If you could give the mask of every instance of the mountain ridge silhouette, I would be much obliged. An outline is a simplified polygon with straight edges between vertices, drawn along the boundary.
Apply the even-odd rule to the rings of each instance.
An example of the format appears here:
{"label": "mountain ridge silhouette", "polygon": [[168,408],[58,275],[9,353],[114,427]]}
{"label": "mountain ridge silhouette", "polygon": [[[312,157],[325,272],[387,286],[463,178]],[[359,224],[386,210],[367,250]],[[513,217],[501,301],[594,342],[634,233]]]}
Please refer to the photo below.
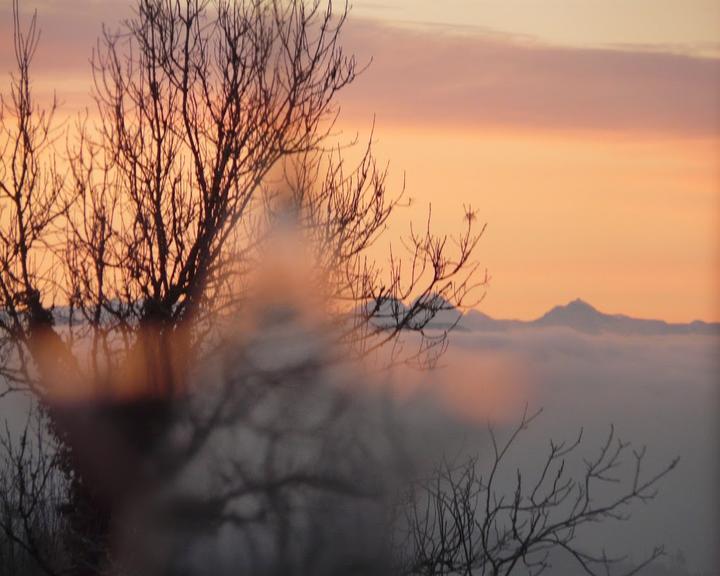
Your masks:
{"label": "mountain ridge silhouette", "polygon": [[501,331],[516,328],[543,328],[556,327],[569,328],[580,332],[592,334],[609,333],[631,335],[690,334],[709,334],[720,335],[720,323],[710,323],[698,320],[688,323],[671,323],[663,320],[635,318],[624,314],[609,314],[602,312],[584,300],[577,298],[564,305],[557,305],[538,318],[529,321],[501,319],[496,319],[477,310],[471,310],[465,313],[459,323],[462,329],[469,331]]}

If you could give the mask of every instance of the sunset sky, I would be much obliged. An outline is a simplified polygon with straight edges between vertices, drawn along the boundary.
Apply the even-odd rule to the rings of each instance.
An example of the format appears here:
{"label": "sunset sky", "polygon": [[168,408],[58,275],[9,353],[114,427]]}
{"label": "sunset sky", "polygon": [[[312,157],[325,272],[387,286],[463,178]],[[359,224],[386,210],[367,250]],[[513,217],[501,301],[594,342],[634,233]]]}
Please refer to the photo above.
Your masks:
{"label": "sunset sky", "polygon": [[[356,0],[344,43],[364,62],[373,59],[372,65],[340,99],[342,134],[367,136],[375,116],[378,157],[390,163],[390,183],[399,187],[404,173],[413,206],[394,221],[393,235],[406,229],[408,217],[422,218],[431,202],[437,231],[450,232],[461,222],[463,204],[471,204],[488,227],[477,258],[493,278],[480,309],[493,316],[533,318],[555,305],[579,296],[605,311],[677,321],[720,320],[720,2],[713,0],[608,0],[592,2],[556,0]],[[38,9],[43,34],[34,77],[38,91],[56,90],[67,114],[82,104],[90,82],[88,58],[102,21],[113,25],[128,12],[127,3],[108,0],[23,0],[23,10]],[[10,0],[0,0],[0,73],[11,71]]]}

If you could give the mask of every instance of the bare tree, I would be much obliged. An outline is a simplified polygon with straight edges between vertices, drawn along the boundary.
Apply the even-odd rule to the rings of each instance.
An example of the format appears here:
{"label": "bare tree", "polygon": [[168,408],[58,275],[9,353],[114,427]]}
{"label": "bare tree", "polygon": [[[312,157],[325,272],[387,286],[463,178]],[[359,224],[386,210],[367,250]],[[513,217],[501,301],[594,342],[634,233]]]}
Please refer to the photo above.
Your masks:
{"label": "bare tree", "polygon": [[66,486],[58,465],[56,453],[53,446],[47,444],[53,442],[42,430],[47,423],[43,421],[43,415],[36,410],[30,410],[19,438],[15,438],[7,427],[0,443],[0,535],[0,566],[6,574],[59,574],[57,567],[63,565],[63,536],[65,529],[63,519],[58,509],[66,499]]}
{"label": "bare tree", "polygon": [[[404,516],[399,533],[403,573],[422,575],[508,575],[520,572],[539,574],[552,567],[552,560],[564,552],[576,561],[579,570],[590,575],[621,573],[627,576],[636,573],[663,554],[663,547],[656,547],[647,558],[628,570],[623,564],[629,558],[586,550],[578,540],[583,531],[599,522],[629,520],[629,507],[636,502],[647,502],[655,498],[658,484],[677,464],[677,459],[654,474],[648,475],[643,471],[645,449],[633,449],[630,444],[617,438],[613,427],[596,456],[584,459],[584,472],[575,478],[568,470],[570,459],[577,453],[582,441],[582,430],[573,443],[550,441],[547,458],[539,471],[516,470],[514,488],[503,485],[499,479],[507,467],[508,454],[540,412],[528,414],[526,409],[520,422],[504,442],[499,442],[491,428],[492,456],[486,470],[481,458],[473,458],[456,465],[446,463],[428,478],[412,486],[408,494],[409,504],[401,510]],[[623,467],[623,458],[631,458],[630,471]]]}
{"label": "bare tree", "polygon": [[[68,173],[61,173],[53,128],[54,102],[46,109],[32,99],[30,65],[39,40],[36,17],[23,29],[17,1],[13,4],[17,69],[1,118],[0,192],[7,222],[0,238],[0,281],[3,372],[8,391],[27,390],[36,396],[57,442],[57,465],[69,482],[68,521],[76,573],[95,573],[107,564],[108,535],[115,511],[144,479],[124,477],[129,485],[108,487],[115,468],[98,469],[95,447],[86,443],[90,422],[103,438],[102,422],[111,422],[120,441],[103,445],[130,469],[139,468],[168,429],[172,415],[190,394],[192,368],[217,345],[221,320],[243,315],[253,272],[259,268],[279,223],[288,218],[312,248],[312,263],[322,281],[323,308],[346,358],[365,356],[399,341],[405,330],[423,331],[435,311],[449,305],[460,306],[472,287],[471,254],[478,240],[470,210],[466,215],[467,229],[456,239],[433,236],[429,229],[412,233],[404,247],[408,255],[377,266],[367,253],[402,200],[386,193],[386,169],[377,165],[369,146],[358,164],[351,168],[334,142],[335,96],[356,78],[357,63],[341,49],[340,34],[347,16],[347,5],[336,11],[329,2],[271,1],[139,0],[134,14],[116,33],[105,29],[92,58],[98,123],[81,119],[67,142]],[[391,361],[428,361],[445,341],[434,335],[415,353],[392,356]],[[412,298],[415,302],[388,322],[376,323],[389,303]],[[190,451],[198,450],[212,427],[197,425]]]}
{"label": "bare tree", "polygon": [[35,388],[40,384],[31,364],[31,349],[40,356],[40,347],[34,347],[33,342],[45,341],[47,335],[42,326],[52,321],[51,317],[42,304],[41,291],[56,289],[52,281],[52,264],[48,262],[49,256],[48,244],[52,239],[53,226],[66,214],[68,203],[64,194],[63,181],[55,166],[52,148],[54,141],[53,119],[57,108],[54,101],[47,108],[37,104],[32,95],[29,74],[30,63],[37,48],[39,37],[36,17],[32,18],[26,31],[20,25],[17,2],[14,7],[14,46],[17,70],[11,81],[9,98],[0,99],[0,204],[4,223],[0,235],[0,296],[2,303],[0,326],[2,333],[3,376],[8,390],[24,387]]}

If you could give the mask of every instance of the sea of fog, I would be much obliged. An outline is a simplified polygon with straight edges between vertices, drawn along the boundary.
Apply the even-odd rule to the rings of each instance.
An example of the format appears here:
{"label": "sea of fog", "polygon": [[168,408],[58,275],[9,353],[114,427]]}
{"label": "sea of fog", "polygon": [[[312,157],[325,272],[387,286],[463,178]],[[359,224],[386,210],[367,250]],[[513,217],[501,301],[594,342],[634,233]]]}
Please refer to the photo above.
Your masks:
{"label": "sea of fog", "polygon": [[[583,450],[588,457],[595,455],[613,424],[618,437],[646,447],[648,473],[660,468],[679,455],[680,465],[663,480],[657,498],[650,503],[631,508],[632,518],[625,524],[604,523],[586,541],[595,550],[621,551],[638,560],[656,544],[664,544],[669,555],[665,565],[684,564],[686,571],[668,572],[675,574],[717,574],[720,545],[718,519],[720,504],[720,442],[718,433],[720,358],[720,338],[709,335],[677,335],[635,336],[603,334],[587,335],[568,328],[530,328],[499,332],[452,332],[449,349],[437,371],[415,375],[415,384],[429,390],[447,410],[467,422],[463,442],[472,449],[488,450],[480,429],[473,433],[473,426],[489,422],[501,432],[518,420],[526,403],[532,409],[543,408],[543,412],[516,446],[513,464],[531,474],[538,469],[547,451],[547,439],[572,440],[581,427],[584,431]],[[644,574],[666,574],[649,568]],[[581,472],[582,462],[577,462],[573,471]]]}
{"label": "sea of fog", "polygon": [[[517,467],[530,479],[538,472],[547,453],[549,438],[571,441],[582,427],[584,436],[576,458],[568,463],[570,473],[582,474],[582,457],[595,457],[612,424],[619,438],[647,447],[647,472],[651,475],[679,455],[680,465],[663,480],[656,500],[630,509],[632,520],[621,524],[605,522],[580,536],[582,544],[590,550],[627,554],[630,561],[638,561],[657,544],[665,544],[669,558],[643,573],[660,576],[717,575],[718,517],[720,476],[718,430],[719,400],[717,384],[720,373],[719,337],[710,335],[674,335],[640,336],[582,333],[566,328],[534,328],[493,332],[452,332],[449,347],[436,369],[429,371],[399,369],[391,376],[402,406],[406,406],[416,450],[455,459],[476,454],[484,464],[491,456],[487,426],[491,425],[501,440],[517,422],[526,406],[531,412],[542,407],[543,413],[516,443],[501,481],[511,493]],[[0,399],[0,418],[16,429],[23,422],[28,404],[20,396]],[[571,567],[566,571],[558,569],[549,573],[561,576],[577,573]]]}

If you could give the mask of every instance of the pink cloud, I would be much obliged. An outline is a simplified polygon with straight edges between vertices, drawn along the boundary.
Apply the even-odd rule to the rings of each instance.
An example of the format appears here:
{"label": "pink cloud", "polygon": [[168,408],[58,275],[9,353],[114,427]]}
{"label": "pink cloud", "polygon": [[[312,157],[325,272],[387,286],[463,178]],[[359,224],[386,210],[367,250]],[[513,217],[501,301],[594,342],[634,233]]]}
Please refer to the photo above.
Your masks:
{"label": "pink cloud", "polygon": [[614,49],[564,48],[523,41],[495,34],[455,34],[444,28],[398,28],[363,21],[351,23],[346,44],[364,61],[374,58],[371,67],[343,97],[343,108],[352,115],[377,113],[380,123],[390,121],[480,126],[495,126],[635,132],[701,136],[716,134],[720,129],[720,59],[703,58],[670,53]]}
{"label": "pink cloud", "polygon": [[[397,27],[375,21],[350,19],[345,36],[346,50],[356,53],[361,64],[373,58],[372,66],[340,97],[344,113],[369,121],[374,113],[381,124],[398,123],[529,129],[591,130],[693,136],[711,136],[720,133],[720,60],[666,52],[634,50],[626,47],[615,49],[568,48],[552,46],[498,34],[454,30],[442,27]],[[131,14],[130,3],[100,1],[68,0],[61,3],[49,2],[22,3],[26,14],[37,7],[42,37],[35,65],[35,75],[89,74],[89,56],[104,23],[115,29],[122,19]],[[12,70],[12,53],[10,3],[0,6],[0,75]]]}
{"label": "pink cloud", "polygon": [[[132,3],[80,0],[65,0],[58,2],[42,0],[20,2],[21,22],[25,25],[29,24],[32,15],[36,10],[40,35],[40,41],[33,64],[34,76],[50,73],[60,75],[65,72],[90,74],[89,59],[105,24],[109,30],[117,30],[123,19],[132,15]],[[14,55],[12,33],[12,7],[9,1],[0,5],[0,75],[5,75],[14,69]]]}

